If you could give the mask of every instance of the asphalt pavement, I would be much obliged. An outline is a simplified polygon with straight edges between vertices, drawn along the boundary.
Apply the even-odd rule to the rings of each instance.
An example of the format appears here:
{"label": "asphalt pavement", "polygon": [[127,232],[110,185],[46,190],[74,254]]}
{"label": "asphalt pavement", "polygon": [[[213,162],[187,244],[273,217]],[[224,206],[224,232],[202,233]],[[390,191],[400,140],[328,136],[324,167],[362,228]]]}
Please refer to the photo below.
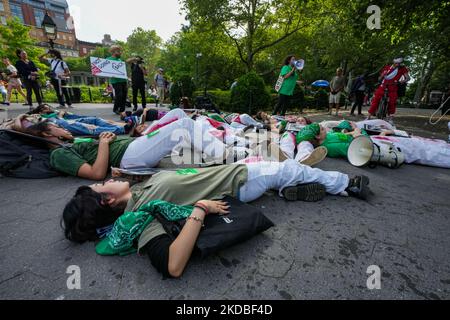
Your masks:
{"label": "asphalt pavement", "polygon": [[[370,177],[373,196],[366,202],[351,198],[330,196],[318,203],[286,202],[272,192],[253,203],[276,223],[276,227],[244,243],[203,260],[193,260],[180,280],[164,280],[153,268],[147,258],[135,255],[124,257],[102,257],[95,254],[94,244],[76,245],[65,240],[60,225],[62,210],[77,188],[90,182],[75,178],[63,177],[46,180],[18,180],[0,177],[0,299],[178,299],[286,299],[450,299],[450,211],[449,206],[450,170],[412,165],[405,165],[396,170],[380,167],[373,169],[353,167],[344,160],[328,159],[318,166],[325,170],[337,170],[351,175],[364,174]],[[427,130],[426,123],[430,112],[406,110],[404,117],[414,118],[418,122],[405,123],[404,127],[430,137],[446,138],[449,132],[438,130]],[[94,115],[117,120],[110,105],[77,105],[74,112],[85,115]],[[67,284],[70,274],[66,273],[70,266],[78,266],[81,273],[81,289],[69,290]],[[378,266],[381,271],[381,289],[368,289],[367,282],[370,276],[367,272],[370,266]],[[26,109],[14,104],[8,111],[0,111],[0,119],[18,115]],[[314,120],[331,118],[322,114],[311,114]]]}

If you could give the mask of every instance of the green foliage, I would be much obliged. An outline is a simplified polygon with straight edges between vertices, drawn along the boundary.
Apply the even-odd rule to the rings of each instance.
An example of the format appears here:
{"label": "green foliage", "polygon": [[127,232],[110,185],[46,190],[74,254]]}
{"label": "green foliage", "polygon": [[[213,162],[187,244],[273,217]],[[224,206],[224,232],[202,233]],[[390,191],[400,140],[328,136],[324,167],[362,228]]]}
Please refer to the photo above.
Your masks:
{"label": "green foliage", "polygon": [[184,76],[177,80],[173,80],[173,82],[170,91],[170,100],[171,100],[173,104],[178,104],[183,97],[187,97],[191,99],[192,99],[195,89],[195,85],[192,80],[189,76]]}
{"label": "green foliage", "polygon": [[271,100],[263,79],[254,72],[251,72],[238,79],[238,84],[232,89],[232,99],[231,108],[233,112],[253,114],[260,110],[263,110],[270,105]]}
{"label": "green foliage", "polygon": [[38,57],[44,53],[44,49],[37,47],[34,40],[30,37],[29,33],[31,28],[23,25],[17,18],[9,18],[6,25],[0,25],[0,55],[3,57],[8,57],[13,64],[17,61],[16,50],[21,49],[27,52],[29,60],[33,61],[40,70],[41,79],[45,78],[44,74],[50,68],[39,61]]}

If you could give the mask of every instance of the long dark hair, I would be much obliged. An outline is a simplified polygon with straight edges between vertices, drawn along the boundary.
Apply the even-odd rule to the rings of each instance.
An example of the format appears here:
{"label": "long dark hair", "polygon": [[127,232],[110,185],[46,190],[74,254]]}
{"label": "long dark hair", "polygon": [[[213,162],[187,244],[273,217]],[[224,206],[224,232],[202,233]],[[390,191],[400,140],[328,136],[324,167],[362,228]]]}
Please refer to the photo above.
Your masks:
{"label": "long dark hair", "polygon": [[44,133],[46,133],[50,132],[50,125],[52,125],[51,123],[46,120],[33,125],[27,128],[25,133],[32,135],[36,137],[40,137],[42,138],[44,137]]}
{"label": "long dark hair", "polygon": [[286,66],[290,65],[291,61],[292,58],[296,56],[294,55],[290,55],[286,57],[284,61],[284,65]]}
{"label": "long dark hair", "polygon": [[47,52],[50,54],[56,57],[56,59],[58,59],[62,61],[63,59],[60,51],[59,51],[55,49],[51,49]]}
{"label": "long dark hair", "polygon": [[64,210],[61,221],[61,225],[64,231],[64,234],[67,239],[73,242],[82,244],[88,241],[94,241],[98,240],[97,229],[111,225],[124,213],[124,208],[118,207],[112,207],[106,204],[106,200],[108,199],[108,195],[95,192],[90,187],[84,186],[78,189],[74,197],[69,201]]}

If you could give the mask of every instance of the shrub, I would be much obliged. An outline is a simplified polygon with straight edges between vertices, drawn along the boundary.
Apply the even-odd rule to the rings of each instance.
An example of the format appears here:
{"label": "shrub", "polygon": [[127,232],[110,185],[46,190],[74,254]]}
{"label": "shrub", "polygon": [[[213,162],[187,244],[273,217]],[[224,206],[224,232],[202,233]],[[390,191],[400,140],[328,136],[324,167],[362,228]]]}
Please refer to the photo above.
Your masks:
{"label": "shrub", "polygon": [[178,105],[182,97],[187,97],[191,99],[193,95],[195,88],[195,86],[190,76],[185,76],[183,77],[182,77],[178,80],[174,80],[169,93],[172,104],[177,105]]}
{"label": "shrub", "polygon": [[271,98],[262,78],[254,72],[251,72],[238,79],[238,82],[232,91],[231,96],[231,111],[233,112],[254,114],[259,111],[268,108],[271,102]]}

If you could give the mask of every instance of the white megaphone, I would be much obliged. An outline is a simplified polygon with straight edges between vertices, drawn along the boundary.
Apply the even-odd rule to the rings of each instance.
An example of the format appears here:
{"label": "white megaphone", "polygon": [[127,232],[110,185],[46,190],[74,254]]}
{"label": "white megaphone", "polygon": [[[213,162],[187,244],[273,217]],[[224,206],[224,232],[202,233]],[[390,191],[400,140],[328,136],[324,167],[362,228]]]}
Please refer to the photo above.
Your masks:
{"label": "white megaphone", "polygon": [[304,69],[305,65],[305,61],[303,60],[299,60],[294,62],[294,67],[300,71]]}
{"label": "white megaphone", "polygon": [[402,151],[389,142],[380,142],[379,144],[375,143],[368,137],[364,136],[360,136],[353,141],[350,146],[348,152],[348,161],[354,166],[359,167],[363,167],[367,165],[374,167],[379,164],[393,169],[398,168],[404,163],[405,159]]}

